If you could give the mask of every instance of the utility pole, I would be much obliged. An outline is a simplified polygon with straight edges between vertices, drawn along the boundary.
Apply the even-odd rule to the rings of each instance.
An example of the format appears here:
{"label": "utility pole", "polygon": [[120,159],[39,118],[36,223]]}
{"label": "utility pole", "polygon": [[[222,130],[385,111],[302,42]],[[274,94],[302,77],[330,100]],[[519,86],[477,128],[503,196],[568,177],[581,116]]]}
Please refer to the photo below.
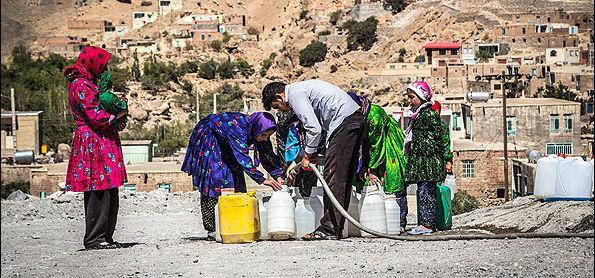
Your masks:
{"label": "utility pole", "polygon": [[217,112],[217,93],[213,93],[213,114],[216,114]]}
{"label": "utility pole", "polygon": [[13,147],[16,153],[17,147],[17,140],[16,129],[17,131],[16,122],[16,112],[15,97],[14,88],[11,88],[11,100],[12,120],[12,129],[13,143]]}
{"label": "utility pole", "polygon": [[505,88],[506,80],[506,75],[505,71],[502,71],[502,76],[501,80],[502,84],[502,92],[503,122],[503,139],[504,147],[503,145],[504,157],[504,173],[505,195],[505,202],[509,202],[509,194],[508,171],[508,152],[507,145],[508,141],[507,118],[507,111],[506,100],[507,100]]}

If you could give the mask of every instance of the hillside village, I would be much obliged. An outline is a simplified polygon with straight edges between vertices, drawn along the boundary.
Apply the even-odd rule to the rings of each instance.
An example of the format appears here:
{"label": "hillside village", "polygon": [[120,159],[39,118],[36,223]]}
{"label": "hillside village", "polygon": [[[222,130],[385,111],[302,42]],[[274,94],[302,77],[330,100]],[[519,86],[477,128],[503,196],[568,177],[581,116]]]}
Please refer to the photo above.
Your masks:
{"label": "hillside village", "polygon": [[[504,199],[502,164],[502,94],[508,95],[508,153],[513,161],[510,166],[515,194],[522,195],[532,192],[533,167],[527,164],[527,151],[537,150],[544,154],[593,155],[593,1],[520,1],[498,0],[478,1],[435,0],[407,1],[402,11],[393,10],[382,1],[352,0],[253,1],[229,0],[198,1],[194,0],[46,1],[2,1],[2,61],[10,61],[10,50],[20,37],[34,57],[47,57],[51,52],[73,59],[86,44],[102,46],[115,54],[118,68],[129,71],[136,67],[142,70],[145,63],[155,61],[182,67],[190,61],[201,67],[212,60],[218,63],[243,61],[245,68],[236,68],[230,77],[202,78],[198,72],[185,72],[178,82],[167,81],[166,86],[149,88],[140,81],[128,80],[120,93],[130,100],[131,127],[149,129],[158,124],[169,124],[196,119],[196,93],[210,105],[199,104],[201,117],[211,112],[212,93],[224,83],[237,84],[244,93],[243,110],[248,112],[262,109],[259,98],[264,85],[273,80],[292,81],[318,78],[334,83],[344,89],[362,92],[403,122],[406,109],[401,93],[412,80],[427,80],[443,107],[442,119],[449,123],[455,160],[455,173],[459,185],[486,204],[500,203]],[[377,19],[376,40],[369,50],[348,48],[349,31],[342,27],[347,21],[364,22]],[[321,42],[327,47],[322,60],[305,67],[300,60],[300,51],[314,41]],[[487,80],[481,76],[497,75],[503,72],[521,77],[505,84],[495,78]],[[556,90],[562,88],[576,95],[572,100],[554,99]],[[469,93],[488,93],[488,102],[475,102],[469,99]],[[41,142],[31,143],[38,154]]]}

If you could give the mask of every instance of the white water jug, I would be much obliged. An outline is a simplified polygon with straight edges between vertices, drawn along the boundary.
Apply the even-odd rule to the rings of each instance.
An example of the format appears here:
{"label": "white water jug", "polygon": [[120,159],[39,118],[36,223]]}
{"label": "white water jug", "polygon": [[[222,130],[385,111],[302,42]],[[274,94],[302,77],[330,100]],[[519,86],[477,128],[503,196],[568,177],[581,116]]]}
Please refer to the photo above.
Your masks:
{"label": "white water jug", "polygon": [[[387,224],[385,206],[385,202],[381,197],[378,187],[373,185],[369,185],[366,189],[366,193],[363,199],[360,214],[360,223],[364,226],[375,231],[383,233],[387,233]],[[362,237],[375,237],[367,232],[362,231],[361,232]]]}
{"label": "white water jug", "polygon": [[295,238],[299,239],[306,234],[314,231],[315,227],[315,216],[314,212],[308,209],[305,204],[305,199],[297,199],[295,210],[295,221],[296,229]]}
{"label": "white water jug", "polygon": [[[357,221],[359,221],[360,213],[360,203],[361,195],[355,192],[355,190],[351,190],[350,196],[350,200],[349,205],[347,211],[349,215],[353,217]],[[357,227],[347,220],[345,220],[344,228],[342,232],[344,237],[361,237],[361,232]]]}
{"label": "white water jug", "polygon": [[555,192],[555,184],[557,177],[557,163],[562,159],[554,155],[550,155],[550,156],[539,159],[536,167],[534,195],[538,198],[553,197]]}
{"label": "white water jug", "polygon": [[447,174],[444,183],[444,185],[450,188],[451,194],[451,200],[455,199],[454,198],[454,194],[456,193],[456,180],[454,175],[450,175],[450,173],[448,176]]}
{"label": "white water jug", "polygon": [[216,206],[215,204],[215,238],[217,242],[222,242],[222,238],[220,232],[219,213],[219,206],[218,202]]}
{"label": "white water jug", "polygon": [[565,159],[558,161],[557,170],[557,178],[555,182],[554,198],[582,198],[587,199],[591,197],[592,188],[591,186],[591,182],[593,175],[593,168],[591,163],[585,161],[579,157],[569,157]]}
{"label": "white water jug", "polygon": [[310,206],[313,211],[314,211],[315,215],[315,225],[316,227],[320,226],[320,221],[324,213],[323,198],[323,193],[324,191],[322,187],[313,187],[312,189],[310,201]]}
{"label": "white water jug", "polygon": [[268,234],[271,240],[284,240],[292,238],[295,233],[295,205],[286,185],[283,185],[282,190],[273,192],[268,204],[267,211],[267,218]]}
{"label": "white water jug", "polygon": [[[592,174],[591,179],[591,196],[592,198],[595,191],[595,175]],[[588,162],[591,164],[591,169],[595,169],[595,166],[594,159],[592,159]]]}
{"label": "white water jug", "polygon": [[386,215],[387,225],[387,233],[391,235],[400,235],[400,208],[396,200],[396,196],[393,194],[389,195],[385,195],[384,199]]}
{"label": "white water jug", "polygon": [[260,228],[260,234],[259,239],[261,240],[265,240],[269,238],[268,234],[267,215],[267,209],[263,201],[263,196],[262,192],[259,192],[258,199],[259,208]]}

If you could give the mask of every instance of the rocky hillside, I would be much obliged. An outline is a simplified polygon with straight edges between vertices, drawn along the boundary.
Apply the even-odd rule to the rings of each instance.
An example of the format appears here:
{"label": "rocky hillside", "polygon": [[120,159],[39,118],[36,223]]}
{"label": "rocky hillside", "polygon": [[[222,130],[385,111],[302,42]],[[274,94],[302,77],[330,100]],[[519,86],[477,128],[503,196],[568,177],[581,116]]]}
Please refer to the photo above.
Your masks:
{"label": "rocky hillside", "polygon": [[[224,51],[217,52],[208,47],[179,52],[171,48],[171,30],[177,14],[168,15],[140,29],[129,32],[128,37],[151,38],[157,40],[160,50],[159,57],[161,61],[179,64],[189,60],[204,62],[210,59],[219,61],[244,59],[254,66],[256,73],[248,77],[239,76],[224,82],[237,83],[249,97],[257,98],[262,87],[271,80],[291,81],[318,78],[330,81],[346,89],[353,89],[369,96],[376,102],[383,105],[397,105],[401,99],[390,93],[402,91],[405,84],[368,77],[367,70],[381,68],[387,63],[398,62],[401,47],[406,51],[402,58],[407,62],[412,62],[421,53],[421,46],[428,41],[474,41],[489,37],[492,26],[504,22],[500,15],[509,12],[529,10],[550,10],[555,7],[571,10],[593,10],[593,1],[521,1],[503,0],[473,1],[453,0],[431,0],[411,1],[405,10],[396,14],[385,11],[375,15],[379,22],[377,32],[378,40],[369,51],[348,51],[346,47],[346,37],[337,27],[351,18],[349,13],[354,1],[344,0],[277,1],[257,0],[216,0],[208,1],[188,0],[183,2],[185,12],[215,14],[247,14],[247,27],[253,27],[260,31],[259,40],[242,41],[233,37],[224,47]],[[51,1],[29,1],[2,0],[2,56],[5,61],[11,46],[21,39],[29,43],[39,36],[63,35],[67,32],[65,20],[77,18],[123,21],[130,24],[132,11],[155,10],[156,1],[152,6],[136,6],[115,1]],[[146,127],[150,127],[157,123],[166,123],[186,120],[192,110],[193,100],[187,97],[183,102],[179,96],[183,92],[178,84],[170,84],[169,89],[160,91],[147,91],[142,89],[139,83],[129,81],[127,93],[134,121]],[[299,52],[313,40],[320,40],[329,47],[325,60],[310,67],[299,66]],[[189,74],[181,78],[192,83],[195,91],[204,94],[220,86],[224,80],[207,80],[199,78],[194,74]],[[258,74],[263,60],[269,57],[272,53],[276,55],[264,77]],[[341,11],[341,17],[336,27],[329,22],[329,15],[334,11]],[[131,59],[122,61],[120,67],[130,67],[132,63]],[[103,43],[101,37],[91,37],[90,41],[96,44]],[[141,63],[148,57],[140,56]],[[321,36],[320,32],[331,33]]]}

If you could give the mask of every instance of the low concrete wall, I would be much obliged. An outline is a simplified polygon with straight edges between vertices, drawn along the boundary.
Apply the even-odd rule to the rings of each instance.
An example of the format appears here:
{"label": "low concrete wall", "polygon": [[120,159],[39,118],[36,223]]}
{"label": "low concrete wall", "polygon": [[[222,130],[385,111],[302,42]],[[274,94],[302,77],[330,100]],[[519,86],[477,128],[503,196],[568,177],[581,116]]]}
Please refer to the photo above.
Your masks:
{"label": "low concrete wall", "polygon": [[30,174],[33,169],[40,169],[43,167],[40,165],[12,165],[2,164],[1,169],[1,183],[19,182],[18,181],[22,182],[26,182],[31,180]]}

